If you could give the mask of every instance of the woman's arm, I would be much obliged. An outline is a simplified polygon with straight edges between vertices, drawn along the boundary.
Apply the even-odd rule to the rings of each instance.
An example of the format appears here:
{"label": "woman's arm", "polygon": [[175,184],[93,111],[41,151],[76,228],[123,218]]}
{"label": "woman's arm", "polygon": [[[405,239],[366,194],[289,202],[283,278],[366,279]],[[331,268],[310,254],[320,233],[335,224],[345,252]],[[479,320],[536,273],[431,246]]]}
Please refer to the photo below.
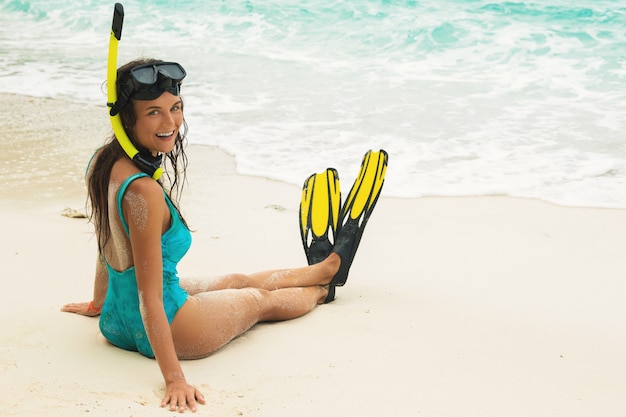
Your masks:
{"label": "woman's arm", "polygon": [[61,311],[74,313],[94,317],[99,315],[102,309],[105,299],[108,286],[108,273],[103,255],[99,254],[96,264],[96,269],[95,273],[93,298],[91,302],[73,303],[67,304],[62,307]]}
{"label": "woman's arm", "polygon": [[163,278],[161,236],[164,230],[169,227],[170,217],[162,188],[155,182],[149,179],[140,179],[133,182],[125,195],[123,204],[124,216],[128,221],[131,245],[139,294],[140,310],[148,338],[165,381],[167,390],[161,406],[169,405],[170,410],[184,411],[187,405],[192,411],[196,411],[196,400],[204,402],[202,395],[193,387],[187,383],[176,353],[172,336],[163,303]]}
{"label": "woman's arm", "polygon": [[108,287],[108,273],[105,262],[104,255],[99,253],[96,263],[96,268],[94,284],[94,290],[92,303],[92,307],[97,311],[101,311],[104,304]]}

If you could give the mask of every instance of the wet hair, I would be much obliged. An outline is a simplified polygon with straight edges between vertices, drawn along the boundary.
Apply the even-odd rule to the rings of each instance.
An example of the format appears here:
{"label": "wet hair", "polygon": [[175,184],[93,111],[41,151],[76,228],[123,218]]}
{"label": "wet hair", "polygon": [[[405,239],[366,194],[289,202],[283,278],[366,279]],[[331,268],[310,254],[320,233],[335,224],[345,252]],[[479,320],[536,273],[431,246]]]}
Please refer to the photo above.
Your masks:
{"label": "wet hair", "polygon": [[[111,235],[111,228],[109,220],[109,193],[110,177],[114,163],[122,158],[129,158],[113,134],[101,148],[96,152],[88,170],[86,179],[88,192],[88,202],[90,206],[90,221],[94,223],[100,255],[104,255],[104,248]],[[178,202],[186,181],[186,172],[188,161],[185,153],[187,124],[183,117],[183,125],[176,138],[173,150],[164,155],[164,174],[162,179],[158,180],[171,200],[182,221],[186,223],[178,207]],[[125,131],[133,145],[141,152],[149,151],[138,144],[133,131],[136,121],[136,116],[131,99],[120,110],[120,116]],[[130,76],[130,69],[140,65],[162,62],[164,61],[153,59],[140,59],[128,63],[118,69],[116,87],[119,96],[121,90]]]}

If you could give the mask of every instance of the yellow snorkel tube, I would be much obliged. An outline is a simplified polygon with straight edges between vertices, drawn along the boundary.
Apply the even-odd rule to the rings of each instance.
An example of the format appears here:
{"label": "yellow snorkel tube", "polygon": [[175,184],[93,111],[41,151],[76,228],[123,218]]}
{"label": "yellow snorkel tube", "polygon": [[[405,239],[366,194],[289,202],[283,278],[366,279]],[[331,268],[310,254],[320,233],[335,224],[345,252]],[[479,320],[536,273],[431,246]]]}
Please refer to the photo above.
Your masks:
{"label": "yellow snorkel tube", "polygon": [[[107,91],[108,107],[113,107],[117,101],[117,60],[118,44],[121,37],[124,14],[123,4],[115,3],[109,46],[107,74]],[[133,145],[125,131],[119,113],[112,117],[109,112],[110,117],[110,121],[116,138],[127,155],[135,162],[139,154],[137,148]],[[163,173],[163,169],[159,167],[151,174],[153,179],[158,180]]]}

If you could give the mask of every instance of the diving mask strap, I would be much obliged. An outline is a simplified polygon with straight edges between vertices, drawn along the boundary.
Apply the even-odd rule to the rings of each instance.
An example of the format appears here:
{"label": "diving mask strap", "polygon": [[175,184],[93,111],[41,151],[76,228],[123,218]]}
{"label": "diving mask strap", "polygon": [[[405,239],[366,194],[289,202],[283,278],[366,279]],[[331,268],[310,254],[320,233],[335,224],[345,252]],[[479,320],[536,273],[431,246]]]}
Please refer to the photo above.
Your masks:
{"label": "diving mask strap", "polygon": [[[155,157],[145,152],[140,153],[130,140],[123,126],[119,112],[116,87],[117,81],[117,59],[118,43],[121,38],[124,15],[124,11],[123,6],[119,3],[115,3],[110,39],[107,72],[107,83],[108,101],[107,105],[112,108],[110,112],[110,121],[116,138],[125,152],[137,166],[137,167],[157,181],[160,178],[163,172],[161,165],[162,159],[162,155]],[[117,110],[114,115],[113,109]]]}

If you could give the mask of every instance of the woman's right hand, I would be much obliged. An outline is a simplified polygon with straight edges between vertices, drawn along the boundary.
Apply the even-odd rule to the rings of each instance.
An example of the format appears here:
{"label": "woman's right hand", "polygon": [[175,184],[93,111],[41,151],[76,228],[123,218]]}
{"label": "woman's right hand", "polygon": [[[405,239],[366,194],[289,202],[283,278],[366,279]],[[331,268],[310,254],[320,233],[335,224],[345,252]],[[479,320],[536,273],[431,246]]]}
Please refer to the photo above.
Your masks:
{"label": "woman's right hand", "polygon": [[61,308],[61,311],[73,313],[91,317],[99,316],[101,312],[101,308],[96,308],[93,306],[93,302],[82,302],[80,303],[71,303],[67,304]]}
{"label": "woman's right hand", "polygon": [[161,407],[168,407],[170,411],[184,412],[187,407],[194,413],[197,411],[196,403],[205,404],[205,399],[202,393],[194,387],[188,384],[183,378],[166,384],[166,393],[161,403]]}

